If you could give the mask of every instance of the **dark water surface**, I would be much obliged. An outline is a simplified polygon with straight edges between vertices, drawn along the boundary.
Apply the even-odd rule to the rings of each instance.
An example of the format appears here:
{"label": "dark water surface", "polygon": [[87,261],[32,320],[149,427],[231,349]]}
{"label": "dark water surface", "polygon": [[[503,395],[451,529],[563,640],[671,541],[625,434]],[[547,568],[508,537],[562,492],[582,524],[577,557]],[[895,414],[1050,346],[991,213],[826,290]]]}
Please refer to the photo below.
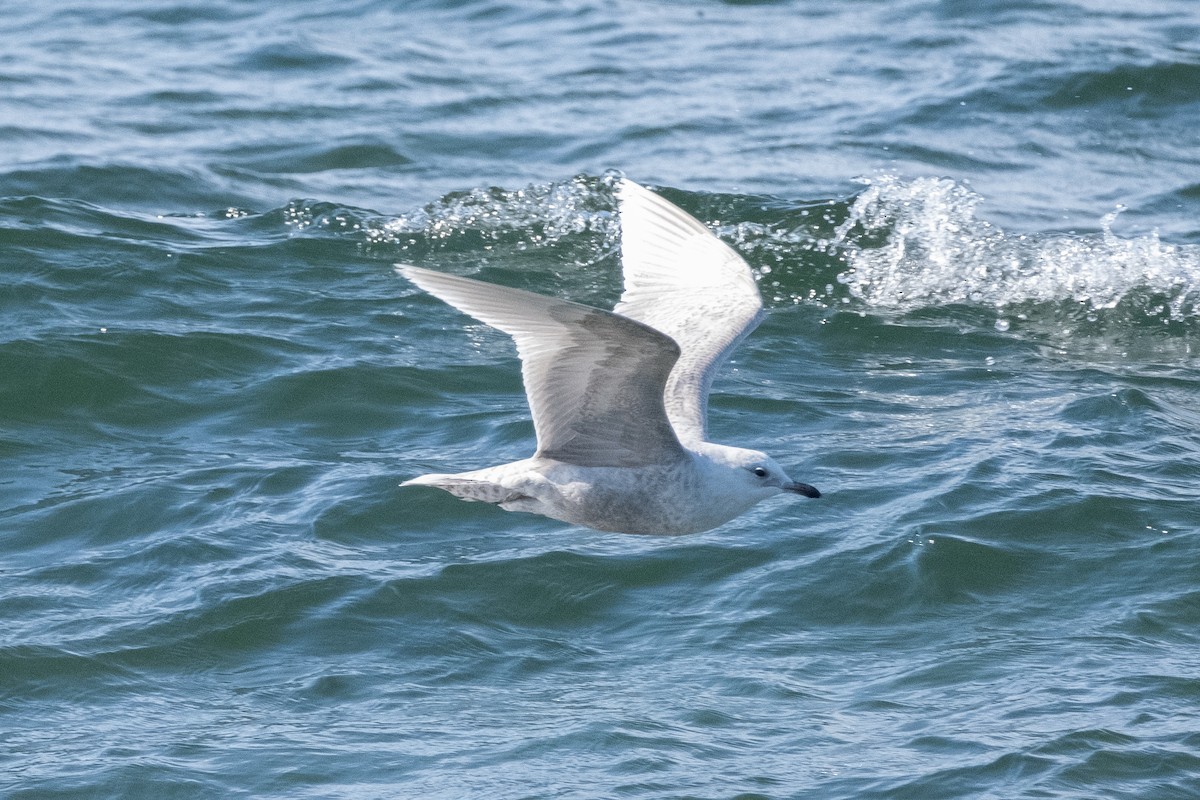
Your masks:
{"label": "dark water surface", "polygon": [[[0,797],[95,798],[1196,798],[1200,788],[1200,7],[1190,0],[714,2],[110,2],[23,4],[0,16]],[[396,485],[416,473],[476,468],[529,454],[533,435],[511,343],[409,286],[392,268],[405,261],[602,305],[620,294],[613,182],[618,169],[693,212],[751,261],[772,314],[717,381],[710,414],[715,439],[764,448],[826,495],[816,502],[776,500],[711,533],[675,539],[601,534]]]}

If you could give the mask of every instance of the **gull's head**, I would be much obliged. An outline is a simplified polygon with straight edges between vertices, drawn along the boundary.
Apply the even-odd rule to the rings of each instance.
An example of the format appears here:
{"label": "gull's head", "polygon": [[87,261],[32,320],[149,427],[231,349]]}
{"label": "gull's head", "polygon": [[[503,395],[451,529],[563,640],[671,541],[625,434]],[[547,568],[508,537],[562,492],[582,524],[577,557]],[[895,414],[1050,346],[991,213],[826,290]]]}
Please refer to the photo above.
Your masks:
{"label": "gull's head", "polygon": [[716,446],[719,450],[708,455],[715,460],[722,462],[734,483],[745,493],[755,497],[755,501],[784,492],[799,494],[811,498],[817,498],[821,496],[819,491],[811,485],[794,481],[774,459],[764,453],[750,449]]}

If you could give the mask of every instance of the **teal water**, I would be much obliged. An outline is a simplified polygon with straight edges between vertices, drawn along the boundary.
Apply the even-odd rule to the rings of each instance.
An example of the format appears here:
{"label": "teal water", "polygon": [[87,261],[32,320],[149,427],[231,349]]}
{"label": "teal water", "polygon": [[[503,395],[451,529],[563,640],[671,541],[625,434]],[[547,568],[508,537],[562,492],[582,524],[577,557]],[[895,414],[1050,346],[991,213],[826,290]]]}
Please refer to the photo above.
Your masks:
{"label": "teal water", "polygon": [[[0,547],[0,793],[13,798],[1192,798],[1200,795],[1200,128],[1200,12],[1185,0],[990,2],[545,3],[461,2],[137,3],[117,1],[9,8],[0,24]],[[392,271],[405,261],[605,306],[620,294],[613,180],[620,170],[700,217],[752,263],[771,314],[716,382],[710,413],[714,439],[763,448],[826,495],[817,502],[768,502],[713,532],[674,539],[603,534],[396,486],[421,471],[470,469],[528,455],[534,438],[510,341],[417,291]]]}

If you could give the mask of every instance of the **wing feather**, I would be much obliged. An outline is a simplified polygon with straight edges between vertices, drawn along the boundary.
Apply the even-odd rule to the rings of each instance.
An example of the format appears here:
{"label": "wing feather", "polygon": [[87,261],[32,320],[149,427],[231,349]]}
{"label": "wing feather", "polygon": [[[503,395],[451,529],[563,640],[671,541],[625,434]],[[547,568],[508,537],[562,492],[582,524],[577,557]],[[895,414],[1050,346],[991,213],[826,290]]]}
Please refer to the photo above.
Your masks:
{"label": "wing feather", "polygon": [[693,217],[652,192],[627,179],[618,185],[624,292],[614,311],[669,335],[680,346],[681,354],[665,384],[665,410],[679,438],[686,444],[707,439],[707,399],[714,375],[733,349],[763,318],[761,297],[752,272],[745,260]]}
{"label": "wing feather", "polygon": [[467,314],[512,336],[522,361],[522,373],[538,441],[537,455],[583,466],[635,466],[676,461],[685,454],[669,421],[664,405],[664,387],[680,352],[672,338],[635,320],[606,311],[555,298],[411,266],[401,266],[397,269],[414,284]]}

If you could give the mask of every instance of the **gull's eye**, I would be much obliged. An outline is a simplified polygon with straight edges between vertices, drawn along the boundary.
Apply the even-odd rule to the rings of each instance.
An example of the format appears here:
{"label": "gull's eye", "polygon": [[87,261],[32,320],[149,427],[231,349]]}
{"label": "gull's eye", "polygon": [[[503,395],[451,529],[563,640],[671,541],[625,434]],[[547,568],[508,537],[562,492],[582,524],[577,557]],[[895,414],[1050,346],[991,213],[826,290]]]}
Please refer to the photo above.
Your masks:
{"label": "gull's eye", "polygon": [[752,468],[752,472],[756,477],[764,478],[768,476],[768,471],[764,467],[759,466]]}

